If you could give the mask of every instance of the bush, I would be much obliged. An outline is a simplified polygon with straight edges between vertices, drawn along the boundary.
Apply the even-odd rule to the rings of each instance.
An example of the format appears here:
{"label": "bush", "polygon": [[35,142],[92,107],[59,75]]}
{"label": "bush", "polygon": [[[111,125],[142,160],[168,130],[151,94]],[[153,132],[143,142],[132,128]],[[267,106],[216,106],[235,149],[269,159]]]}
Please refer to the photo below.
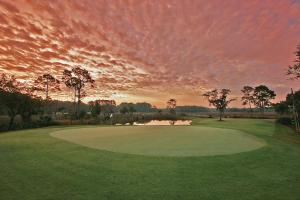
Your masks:
{"label": "bush", "polygon": [[51,116],[41,116],[37,122],[38,126],[42,127],[45,126],[53,125],[53,121]]}
{"label": "bush", "polygon": [[292,125],[292,119],[289,117],[281,117],[277,119],[276,122],[284,125]]}

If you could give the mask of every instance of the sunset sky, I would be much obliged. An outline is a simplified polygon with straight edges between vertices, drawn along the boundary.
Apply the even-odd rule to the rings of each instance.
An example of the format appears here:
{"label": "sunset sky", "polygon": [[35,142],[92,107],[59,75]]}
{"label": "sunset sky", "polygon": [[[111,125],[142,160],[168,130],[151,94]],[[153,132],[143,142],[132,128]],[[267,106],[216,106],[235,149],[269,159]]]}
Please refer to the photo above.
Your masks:
{"label": "sunset sky", "polygon": [[[102,0],[59,0],[55,1],[33,0],[0,0],[0,72],[16,75],[20,80],[29,82],[44,73],[51,73],[60,79],[64,69],[79,66],[89,70],[96,81],[96,87],[88,92],[89,97],[84,100],[99,99],[114,99],[119,103],[123,101],[130,102],[149,102],[162,108],[169,98],[176,98],[179,105],[208,105],[201,95],[204,91],[214,88],[231,88],[233,96],[240,96],[242,85],[252,85],[265,84],[278,93],[277,101],[284,98],[290,87],[299,89],[300,81],[290,81],[285,75],[287,66],[291,64],[295,58],[293,53],[300,40],[300,0],[189,0]],[[64,88],[59,94],[52,94],[53,98],[71,100],[71,91]],[[241,106],[241,102],[237,101],[232,106]]]}

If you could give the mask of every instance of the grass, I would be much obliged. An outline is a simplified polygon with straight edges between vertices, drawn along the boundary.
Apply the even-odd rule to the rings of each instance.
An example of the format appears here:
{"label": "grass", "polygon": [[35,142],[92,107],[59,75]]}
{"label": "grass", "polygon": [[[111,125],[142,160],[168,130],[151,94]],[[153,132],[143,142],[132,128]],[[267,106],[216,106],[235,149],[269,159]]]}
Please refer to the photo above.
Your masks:
{"label": "grass", "polygon": [[85,146],[97,149],[123,153],[157,156],[201,156],[222,155],[243,152],[253,150],[261,147],[265,145],[264,141],[260,140],[256,137],[237,130],[195,126],[139,126],[117,126],[113,127],[103,127],[91,128],[69,129],[51,133],[52,136]]}
{"label": "grass", "polygon": [[0,199],[9,200],[15,199],[30,200],[42,199],[47,200],[70,199],[74,200],[85,199],[173,199],[229,200],[233,199],[246,200],[265,200],[269,199],[276,200],[295,200],[300,198],[300,137],[295,135],[289,128],[277,124],[269,120],[247,119],[227,119],[223,122],[218,122],[213,119],[194,119],[193,126],[236,129],[258,137],[266,141],[267,145],[257,150],[243,153],[223,156],[187,157],[156,157],[125,154],[93,149],[71,143],[49,136],[50,132],[61,130],[65,128],[47,128],[12,132],[0,134]]}

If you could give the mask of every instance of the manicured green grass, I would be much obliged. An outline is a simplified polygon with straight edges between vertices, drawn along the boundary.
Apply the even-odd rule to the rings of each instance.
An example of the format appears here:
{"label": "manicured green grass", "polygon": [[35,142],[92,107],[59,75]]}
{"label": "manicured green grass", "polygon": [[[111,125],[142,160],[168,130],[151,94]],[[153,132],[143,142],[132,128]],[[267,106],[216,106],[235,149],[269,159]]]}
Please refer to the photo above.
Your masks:
{"label": "manicured green grass", "polygon": [[117,153],[89,148],[52,137],[48,133],[69,128],[48,128],[13,132],[0,134],[0,200],[20,199],[24,200],[31,199],[53,200],[68,199],[76,200],[97,199],[197,199],[204,200],[208,199],[215,200],[219,199],[226,200],[232,199],[285,200],[295,200],[300,198],[300,137],[295,135],[290,129],[266,120],[244,119],[227,119],[223,122],[219,122],[214,119],[194,119],[194,126],[236,129],[263,139],[267,144],[262,148],[252,151],[235,154],[219,156],[187,157],[165,157],[134,155]]}
{"label": "manicured green grass", "polygon": [[78,144],[96,149],[105,150],[122,153],[156,156],[202,156],[221,155],[237,153],[254,150],[260,148],[265,145],[265,142],[254,136],[250,135],[238,130],[220,128],[216,128],[196,126],[113,126],[109,127],[83,128],[58,131],[49,134],[55,137]]}

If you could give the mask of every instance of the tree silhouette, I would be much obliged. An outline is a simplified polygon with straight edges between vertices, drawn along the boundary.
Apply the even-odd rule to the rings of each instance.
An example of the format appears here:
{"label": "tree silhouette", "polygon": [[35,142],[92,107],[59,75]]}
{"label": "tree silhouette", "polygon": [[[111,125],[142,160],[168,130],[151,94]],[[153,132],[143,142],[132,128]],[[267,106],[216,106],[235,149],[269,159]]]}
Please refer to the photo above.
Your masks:
{"label": "tree silhouette", "polygon": [[300,78],[300,43],[297,47],[297,49],[295,53],[296,57],[296,60],[294,62],[296,63],[293,65],[288,67],[287,75],[292,76],[292,79],[296,79]]}
{"label": "tree silhouette", "polygon": [[121,108],[120,111],[121,114],[127,114],[129,111],[127,107],[125,106]]}
{"label": "tree silhouette", "polygon": [[98,100],[94,101],[90,101],[89,103],[90,107],[91,115],[95,118],[99,116],[101,112],[101,107]]}
{"label": "tree silhouette", "polygon": [[261,85],[256,87],[255,88],[253,94],[254,100],[254,104],[255,102],[256,107],[260,109],[262,113],[264,112],[265,108],[266,108],[272,105],[271,99],[275,99],[276,95],[274,91],[270,90],[267,86],[263,85]]}
{"label": "tree silhouette", "polygon": [[34,90],[36,91],[40,91],[45,93],[45,99],[47,100],[51,99],[49,95],[50,90],[51,92],[60,91],[60,86],[59,88],[60,81],[50,74],[44,74],[40,76],[34,81]]}
{"label": "tree silhouette", "polygon": [[78,103],[77,104],[75,112],[76,117],[78,118],[79,111],[79,107],[81,102],[81,99],[86,96],[86,92],[84,90],[85,86],[89,83],[93,88],[95,82],[92,78],[89,72],[85,69],[83,69],[79,67],[75,67],[70,70],[65,69],[63,73],[63,81],[67,87],[73,89],[74,91],[74,101]]}
{"label": "tree silhouette", "polygon": [[31,116],[33,113],[37,112],[40,107],[40,99],[33,98],[29,93],[24,93],[27,91],[25,86],[18,82],[14,76],[10,76],[3,74],[2,73],[0,80],[0,103],[4,109],[5,109],[10,119],[9,121],[9,125],[8,130],[12,129],[14,122],[15,117],[19,114],[22,118],[24,123],[25,122],[30,122]]}
{"label": "tree silhouette", "polygon": [[254,98],[253,96],[254,88],[250,86],[244,86],[242,90],[241,90],[243,94],[242,99],[242,104],[245,105],[249,105],[250,111],[252,111],[252,109],[251,105],[254,104]]}
{"label": "tree silhouette", "polygon": [[175,110],[177,105],[177,103],[176,99],[169,99],[167,102],[167,110],[168,108],[171,114],[175,114]]}
{"label": "tree silhouette", "polygon": [[15,76],[12,75],[12,76],[4,74],[1,74],[0,81],[0,88],[2,91],[11,92],[20,92],[21,88],[21,83],[16,80]]}
{"label": "tree silhouette", "polygon": [[12,127],[16,116],[19,112],[20,107],[21,95],[19,87],[20,83],[18,82],[14,76],[10,76],[3,74],[1,75],[0,84],[0,103],[5,110],[6,110],[9,117],[9,125],[8,129],[10,130]]}
{"label": "tree silhouette", "polygon": [[217,89],[213,89],[215,90],[209,91],[201,95],[208,99],[209,104],[214,106],[219,112],[219,120],[222,121],[222,116],[226,109],[229,104],[230,103],[235,100],[236,100],[235,98],[227,99],[227,98],[231,91],[228,89],[221,89],[220,93]]}

